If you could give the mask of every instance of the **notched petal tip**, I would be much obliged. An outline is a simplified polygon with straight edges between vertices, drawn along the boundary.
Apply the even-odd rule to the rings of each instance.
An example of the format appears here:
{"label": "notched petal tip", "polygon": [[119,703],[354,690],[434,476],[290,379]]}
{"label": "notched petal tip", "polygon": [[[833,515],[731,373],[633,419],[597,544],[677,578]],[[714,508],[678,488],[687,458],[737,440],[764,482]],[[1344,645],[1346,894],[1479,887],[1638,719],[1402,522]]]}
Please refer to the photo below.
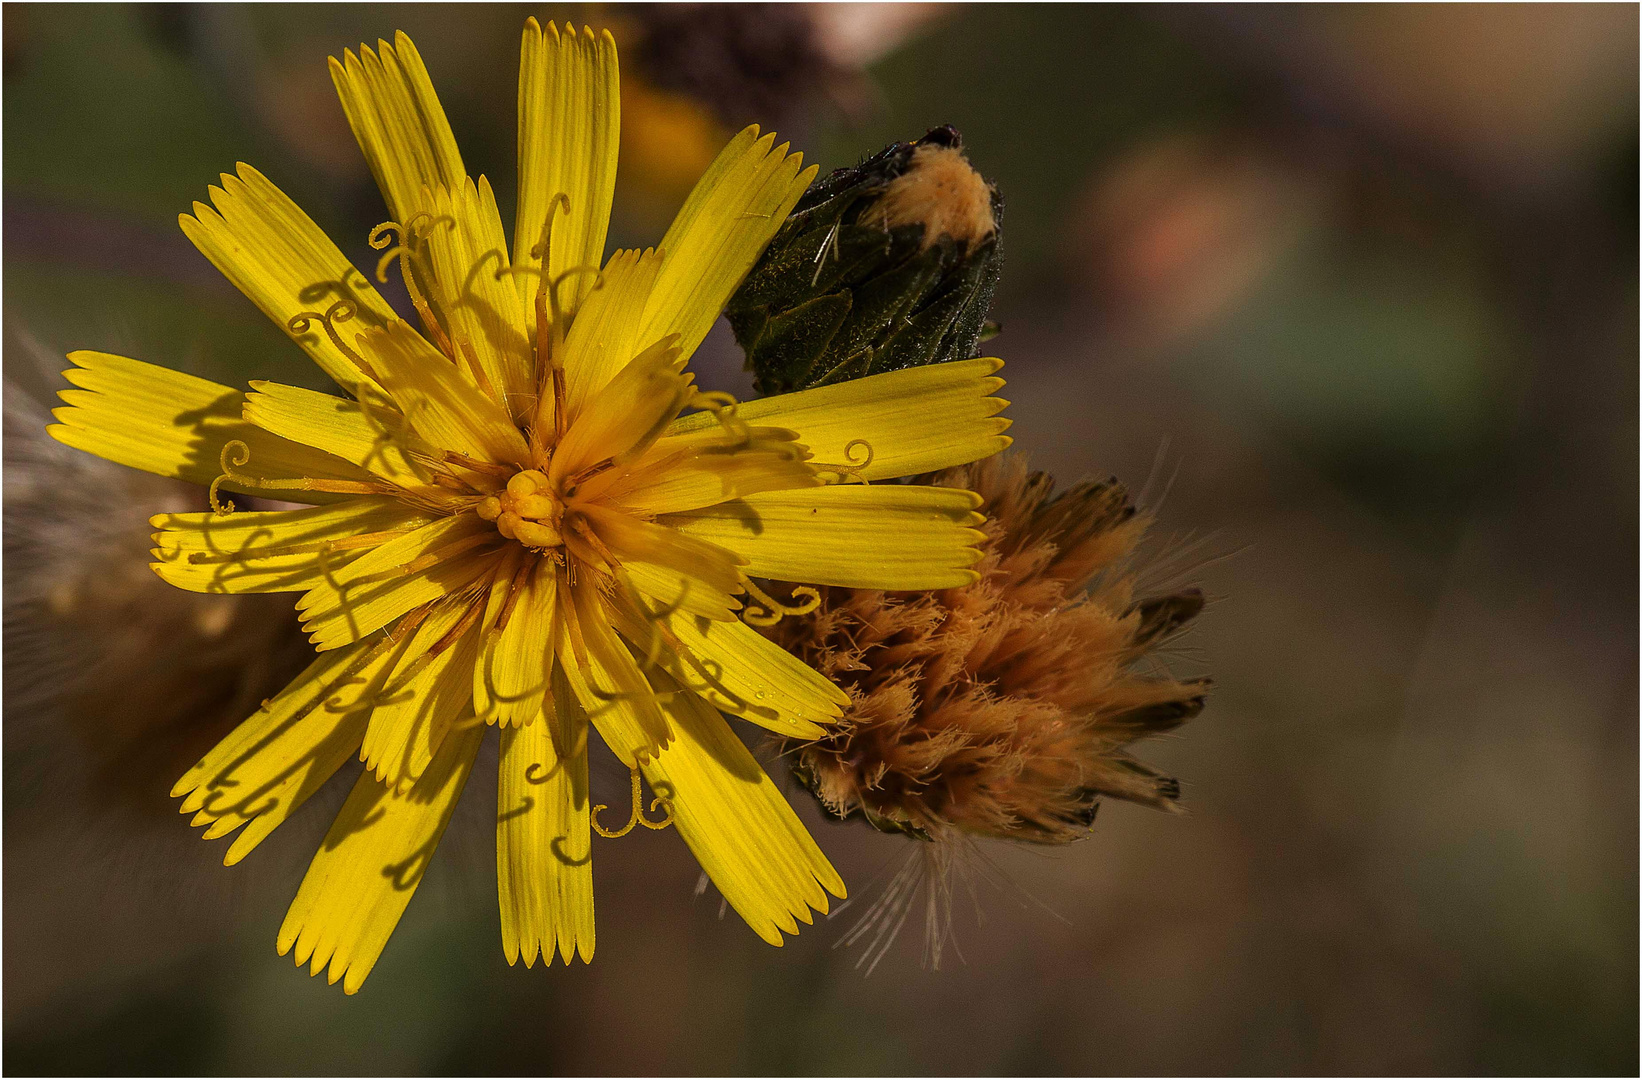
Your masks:
{"label": "notched petal tip", "polygon": [[[791,737],[807,740],[812,740],[825,737],[827,733],[826,729],[812,722],[804,721],[796,721],[789,724],[789,733]],[[831,719],[838,720],[838,714]]]}

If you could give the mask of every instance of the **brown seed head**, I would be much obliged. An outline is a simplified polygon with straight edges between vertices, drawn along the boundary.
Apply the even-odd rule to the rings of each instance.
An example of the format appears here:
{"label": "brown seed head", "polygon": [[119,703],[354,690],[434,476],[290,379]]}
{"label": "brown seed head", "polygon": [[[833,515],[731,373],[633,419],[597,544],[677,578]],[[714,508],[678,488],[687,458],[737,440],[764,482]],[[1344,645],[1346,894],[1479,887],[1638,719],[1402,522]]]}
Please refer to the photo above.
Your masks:
{"label": "brown seed head", "polygon": [[1053,498],[1051,477],[1028,472],[1023,455],[1003,455],[928,478],[928,482],[977,490],[988,518],[978,583],[926,595],[829,588],[814,614],[780,624],[782,643],[842,685],[853,699],[842,724],[824,739],[793,745],[796,775],[839,817],[860,813],[879,828],[933,840],[960,833],[1061,844],[1086,834],[1102,795],[1174,810],[1180,785],[1127,754],[1129,742],[1176,727],[1202,710],[1209,679],[1180,680],[1140,661],[1202,611],[1203,597],[1195,590],[1136,600],[1132,554],[1149,523],[1116,480],[1082,483]]}

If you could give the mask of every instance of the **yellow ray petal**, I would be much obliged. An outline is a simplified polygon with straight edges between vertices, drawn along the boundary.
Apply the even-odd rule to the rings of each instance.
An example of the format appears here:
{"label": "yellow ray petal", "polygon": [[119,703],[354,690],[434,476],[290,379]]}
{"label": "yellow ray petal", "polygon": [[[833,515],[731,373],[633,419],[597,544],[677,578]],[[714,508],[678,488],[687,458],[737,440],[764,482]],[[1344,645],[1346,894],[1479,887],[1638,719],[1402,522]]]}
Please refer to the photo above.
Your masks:
{"label": "yellow ray petal", "polygon": [[[240,162],[237,176],[222,173],[222,186],[209,190],[215,209],[200,202],[193,203],[194,216],[180,215],[179,224],[196,247],[240,290],[311,355],[317,364],[351,394],[376,385],[325,329],[325,313],[335,311],[332,325],[346,342],[366,328],[384,325],[396,318],[391,307],[313,221],[292,200],[254,168]],[[309,317],[294,330],[291,321],[305,314]],[[347,308],[332,307],[345,300]]]}
{"label": "yellow ray petal", "polygon": [[708,585],[685,569],[636,560],[623,563],[621,574],[631,588],[649,598],[657,610],[675,609],[716,621],[731,621],[742,607],[742,601],[736,596],[722,589]]}
{"label": "yellow ray petal", "polygon": [[[547,475],[555,484],[575,476],[579,471],[609,459],[635,459],[655,441],[692,395],[692,376],[682,372],[683,362],[670,340],[656,344],[622,368],[577,417],[556,450]],[[574,492],[573,483],[565,488],[567,496]]]}
{"label": "yellow ray petal", "polygon": [[418,212],[428,209],[423,190],[458,187],[466,175],[457,145],[422,61],[410,38],[400,31],[393,45],[379,39],[376,52],[361,44],[358,56],[348,49],[342,61],[330,57],[331,75],[351,127],[396,222],[407,223]]}
{"label": "yellow ray petal", "polygon": [[[666,710],[676,733],[671,744],[643,764],[643,771],[656,793],[670,801],[675,826],[722,895],[760,937],[774,945],[782,944],[781,932],[796,934],[798,921],[811,922],[810,908],[825,913],[829,905],[822,887],[841,899],[846,895],[843,882],[768,776],[718,713],[687,691],[668,696]],[[601,733],[619,756],[637,751],[633,745],[619,745],[601,727]],[[677,685],[659,675],[656,688],[676,691]]]}
{"label": "yellow ray petal", "polygon": [[380,546],[308,591],[296,604],[311,640],[322,652],[362,638],[418,606],[479,584],[501,557],[494,547],[486,547],[491,538],[501,539],[488,524],[469,514],[440,520]]}
{"label": "yellow ray petal", "polygon": [[158,544],[167,554],[200,551],[216,553],[236,552],[254,559],[258,552],[297,543],[347,537],[389,529],[410,528],[431,522],[434,518],[393,498],[369,496],[353,498],[330,506],[263,512],[239,512],[225,516],[209,513],[156,514],[149,519],[149,524],[164,535],[155,537]]}
{"label": "yellow ray petal", "polygon": [[678,531],[602,507],[590,506],[581,509],[602,541],[621,560],[621,571],[641,590],[688,611],[727,620],[741,605],[734,595],[740,591],[739,557],[730,551],[687,536]]}
{"label": "yellow ray petal", "polygon": [[713,707],[781,734],[815,739],[825,733],[820,726],[837,720],[849,698],[829,680],[741,621],[718,622],[680,613],[669,618],[668,626],[694,658],[674,674]]}
{"label": "yellow ray petal", "polygon": [[563,363],[565,371],[567,416],[571,422],[582,415],[598,393],[637,355],[637,339],[640,319],[662,261],[660,253],[652,249],[642,251],[616,251],[597,279],[588,277],[589,285],[596,285],[588,295],[566,338]]}
{"label": "yellow ray petal", "polygon": [[170,794],[185,797],[179,811],[194,815],[194,825],[208,825],[203,837],[212,840],[250,823],[229,848],[224,860],[229,866],[241,860],[329,779],[342,764],[358,750],[365,731],[372,701],[398,654],[392,643],[374,640],[318,657],[299,677],[232,732],[179,780]]}
{"label": "yellow ray petal", "polygon": [[637,343],[643,348],[669,334],[679,333],[682,355],[690,356],[816,173],[815,165],[802,171],[802,154],[786,154],[788,144],[774,146],[774,132],[760,138],[757,126],[744,129],[724,149],[693,190],[660,245],[664,260],[642,320]]}
{"label": "yellow ray petal", "polygon": [[815,739],[825,733],[820,724],[835,722],[848,698],[824,677],[740,621],[717,621],[683,612],[668,612],[652,599],[640,596],[625,601],[617,596],[611,605],[618,630],[641,653],[652,656],[674,679],[718,709],[786,736]]}
{"label": "yellow ray petal", "polygon": [[524,314],[514,285],[507,280],[509,261],[502,226],[488,180],[481,177],[477,186],[469,179],[453,190],[438,189],[432,196],[435,221],[427,235],[427,250],[432,269],[431,297],[442,317],[444,330],[466,366],[476,363],[484,375],[476,381],[517,420],[535,404],[534,354],[525,334]]}
{"label": "yellow ray petal", "polygon": [[325,507],[289,511],[241,512],[223,517],[214,513],[162,514],[149,519],[156,530],[153,569],[167,582],[190,591],[213,593],[301,591],[313,588],[378,545],[429,522],[430,517],[392,498],[362,497]]}
{"label": "yellow ray petal", "polygon": [[743,570],[749,575],[812,584],[888,590],[951,588],[974,582],[979,576],[969,568],[979,559],[979,497],[968,491],[908,485],[845,485],[801,490],[765,492],[704,509],[658,519],[658,523],[733,551],[748,560]]}
{"label": "yellow ray petal", "polygon": [[624,763],[631,767],[635,764],[634,747],[658,748],[671,738],[657,695],[631,654],[613,630],[610,617],[596,587],[584,581],[571,588],[561,579],[559,592],[572,600],[558,607],[563,621],[556,637],[557,658],[567,681],[589,718]]}
{"label": "yellow ray petal", "polygon": [[[470,675],[470,692],[476,717],[487,723],[495,723],[499,709],[491,686],[496,659],[485,655],[487,646],[493,649],[503,613],[511,619],[524,595],[524,584],[536,561],[535,554],[516,544],[507,544],[500,551],[487,583],[481,588],[485,609],[480,621],[478,647]],[[550,619],[546,648],[551,651],[559,623]],[[550,682],[540,692],[545,693],[551,690]],[[554,572],[553,567],[546,567],[545,572]],[[557,593],[558,577],[553,587]]]}
{"label": "yellow ray petal", "polygon": [[625,475],[615,475],[595,494],[590,484],[582,487],[582,495],[631,508],[647,516],[681,512],[764,491],[819,486],[823,483],[807,460],[803,448],[792,443],[768,449],[750,447],[736,451],[690,450],[657,456],[659,441],[641,464]]}
{"label": "yellow ray petal", "polygon": [[265,381],[251,381],[243,418],[269,432],[332,454],[401,486],[413,487],[430,482],[429,470],[412,456],[412,451],[437,458],[439,452],[407,429],[403,418],[381,393],[366,393],[358,402],[306,389]]}
{"label": "yellow ray petal", "polygon": [[[303,478],[370,484],[374,479],[369,473],[334,456],[275,435],[243,420],[244,395],[237,390],[155,365],[107,353],[79,351],[67,357],[79,366],[63,373],[78,389],[58,393],[69,406],[53,410],[59,422],[46,430],[60,442],[124,465],[206,486],[223,473],[221,458],[225,445],[235,440],[246,445],[249,459],[238,471],[254,477],[276,480]],[[350,496],[295,488],[279,490],[277,498],[306,503],[331,503]],[[221,486],[228,491],[266,494],[270,492],[229,480]]]}
{"label": "yellow ray petal", "polygon": [[[665,434],[630,465],[600,473],[579,484],[578,492],[581,499],[627,506],[644,516],[696,508],[736,497],[726,493],[726,486],[734,486],[740,495],[779,488],[817,486],[825,480],[809,463],[809,450],[797,441],[797,433],[785,428],[746,425],[733,419],[734,408],[723,410],[725,423],[696,424],[693,430]],[[682,422],[674,422],[668,432],[676,432]]]}
{"label": "yellow ray petal", "polygon": [[340,604],[348,592],[377,580],[392,579],[396,574],[413,575],[419,570],[411,565],[426,555],[440,552],[452,543],[480,537],[488,540],[495,530],[475,516],[465,514],[439,518],[380,546],[323,585],[316,587],[297,602],[297,609],[315,617]]}
{"label": "yellow ray petal", "polygon": [[[519,195],[514,235],[514,266],[534,268],[538,273],[521,273],[514,277],[532,335],[535,327],[534,301],[542,260],[538,249],[551,214],[551,244],[546,261],[550,280],[578,267],[601,264],[616,176],[619,141],[619,77],[616,45],[607,30],[596,34],[586,27],[578,34],[567,24],[563,32],[551,22],[544,30],[533,17],[527,20],[521,41],[518,122]],[[573,314],[594,283],[591,274],[567,278],[558,295],[566,314]],[[568,208],[553,203],[568,198]]]}
{"label": "yellow ray petal", "polygon": [[[1006,448],[1012,440],[1002,434],[1012,422],[997,415],[1009,403],[992,395],[1005,384],[993,374],[1004,364],[996,358],[978,358],[889,372],[828,386],[741,403],[734,412],[737,419],[747,423],[762,421],[792,429],[816,461],[849,466],[867,480],[886,479],[942,469],[977,460]],[[707,430],[716,424],[711,413],[697,413],[678,419],[669,430],[669,436]],[[870,463],[855,469],[866,456],[862,444],[870,448]]]}
{"label": "yellow ray petal", "polygon": [[506,624],[498,628],[488,620],[471,681],[475,712],[488,723],[517,726],[535,722],[550,699],[550,680],[552,668],[552,635],[555,616],[557,576],[551,563],[535,558],[523,577]]}
{"label": "yellow ray petal", "polygon": [[484,394],[475,383],[407,324],[399,320],[383,330],[359,335],[360,352],[371,362],[389,393],[404,411],[406,419],[420,437],[441,448],[496,463],[528,464],[529,448],[509,414]]}
{"label": "yellow ray petal", "polygon": [[595,946],[585,718],[568,685],[559,675],[560,692],[554,695],[563,726],[582,732],[579,738],[558,740],[569,748],[561,757],[551,733],[555,725],[545,717],[526,727],[502,730],[498,793],[497,868],[504,952],[510,965],[522,958],[529,968],[539,954],[551,965],[556,949],[568,966],[574,953],[590,962]]}
{"label": "yellow ray petal", "polygon": [[360,751],[362,761],[378,780],[401,789],[421,776],[453,724],[471,705],[471,672],[477,652],[477,629],[468,618],[473,601],[442,604],[414,633],[377,697]]}
{"label": "yellow ray petal", "polygon": [[367,773],[362,774],[311,864],[279,932],[277,946],[281,956],[294,950],[297,964],[309,963],[312,975],[329,963],[329,982],[343,981],[344,993],[355,994],[366,979],[419,884],[470,773],[485,727],[475,722],[450,733],[422,777],[409,792],[399,795]]}

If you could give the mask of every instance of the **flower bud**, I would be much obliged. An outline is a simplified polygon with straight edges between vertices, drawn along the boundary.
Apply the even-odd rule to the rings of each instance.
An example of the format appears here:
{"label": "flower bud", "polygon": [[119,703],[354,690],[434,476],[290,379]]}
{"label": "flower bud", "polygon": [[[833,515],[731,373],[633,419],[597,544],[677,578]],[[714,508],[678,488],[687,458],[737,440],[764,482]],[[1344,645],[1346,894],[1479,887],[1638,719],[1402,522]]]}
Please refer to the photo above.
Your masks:
{"label": "flower bud", "polygon": [[727,306],[726,315],[761,394],[783,393],[908,367],[976,356],[1001,264],[1000,230],[1002,198],[963,157],[959,132],[948,126],[934,129],[914,143],[895,143],[854,167],[839,169],[810,188]]}

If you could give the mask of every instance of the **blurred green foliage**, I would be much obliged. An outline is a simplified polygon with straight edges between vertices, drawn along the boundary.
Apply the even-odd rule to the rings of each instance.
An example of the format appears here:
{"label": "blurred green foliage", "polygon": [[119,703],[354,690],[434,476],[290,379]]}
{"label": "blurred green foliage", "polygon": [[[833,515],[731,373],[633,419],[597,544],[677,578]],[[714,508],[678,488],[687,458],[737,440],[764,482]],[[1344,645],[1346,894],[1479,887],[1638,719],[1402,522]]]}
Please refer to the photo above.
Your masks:
{"label": "blurred green foliage", "polygon": [[143,8],[132,5],[20,5],[6,9],[5,118],[6,194],[126,213],[152,225],[167,226],[202,193],[203,184],[255,150],[252,140],[194,65],[164,48]]}

